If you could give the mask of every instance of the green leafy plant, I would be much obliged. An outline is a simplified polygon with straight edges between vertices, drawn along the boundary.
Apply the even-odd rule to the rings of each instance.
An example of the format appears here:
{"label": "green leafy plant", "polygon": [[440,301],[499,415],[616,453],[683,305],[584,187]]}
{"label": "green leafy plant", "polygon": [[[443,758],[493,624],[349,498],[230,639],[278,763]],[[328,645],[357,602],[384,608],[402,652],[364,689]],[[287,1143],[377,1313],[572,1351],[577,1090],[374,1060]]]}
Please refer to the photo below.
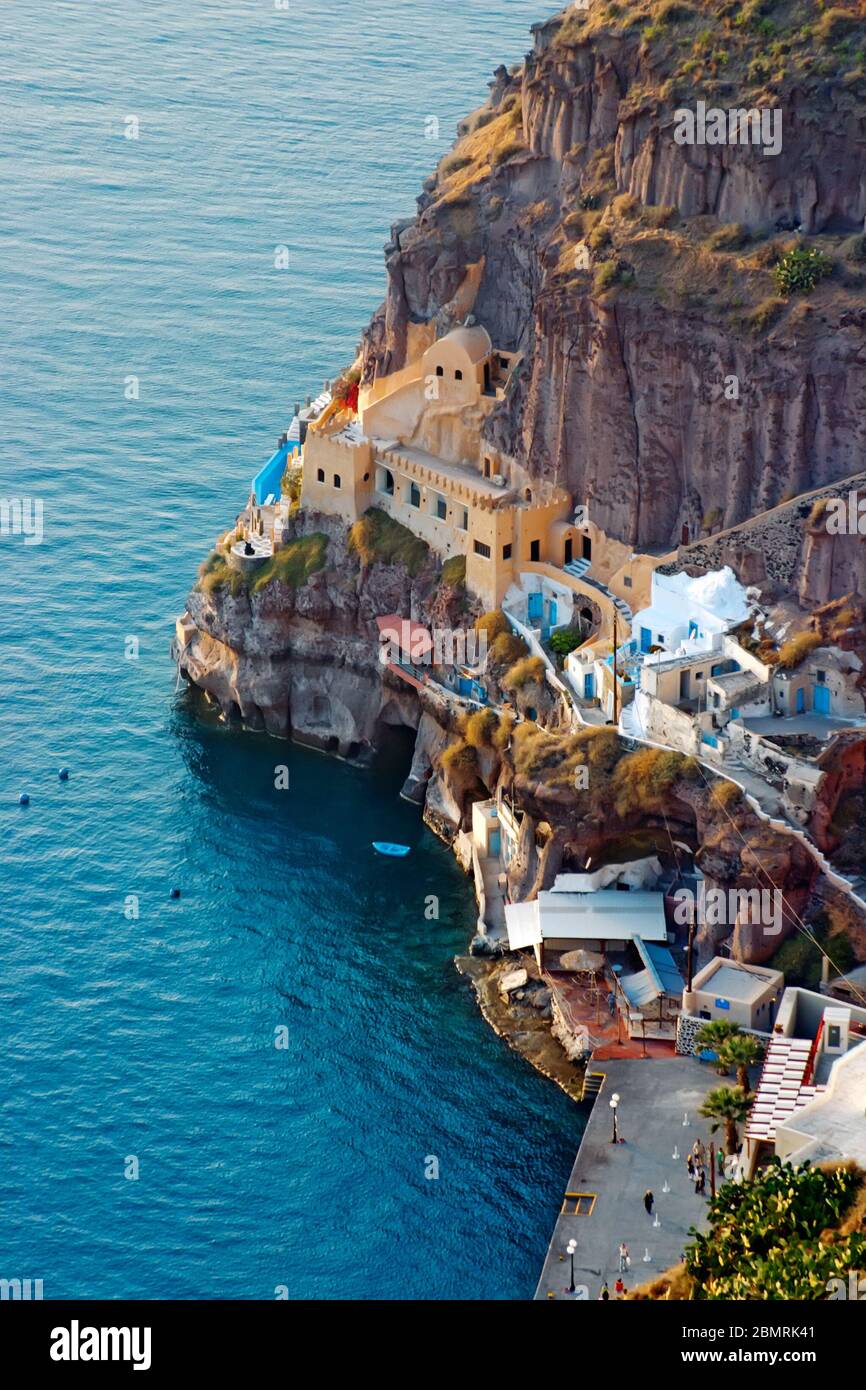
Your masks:
{"label": "green leafy plant", "polygon": [[784,253],[773,269],[773,276],[778,292],[787,296],[797,293],[810,294],[822,278],[831,272],[832,262],[818,248],[807,246],[797,246]]}
{"label": "green leafy plant", "polygon": [[693,1239],[686,1249],[684,1263],[691,1287],[681,1295],[697,1300],[827,1300],[829,1280],[840,1277],[847,1286],[849,1271],[862,1271],[866,1265],[866,1237],[862,1230],[863,1174],[852,1164],[828,1170],[813,1168],[807,1163],[796,1169],[775,1159],[751,1181],[725,1184],[709,1206],[709,1232],[691,1232]]}
{"label": "green leafy plant", "polygon": [[584,639],[580,633],[571,628],[561,628],[552,633],[549,640],[549,645],[554,652],[560,655],[565,656],[580,646]]}

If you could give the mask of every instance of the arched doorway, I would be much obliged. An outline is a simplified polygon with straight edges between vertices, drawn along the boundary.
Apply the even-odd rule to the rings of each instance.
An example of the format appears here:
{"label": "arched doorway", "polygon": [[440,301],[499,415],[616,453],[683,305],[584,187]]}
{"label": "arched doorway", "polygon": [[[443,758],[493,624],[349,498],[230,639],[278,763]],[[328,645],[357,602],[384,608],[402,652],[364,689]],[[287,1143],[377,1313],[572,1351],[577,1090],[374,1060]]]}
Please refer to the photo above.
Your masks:
{"label": "arched doorway", "polygon": [[564,566],[567,566],[573,562],[573,537],[569,537],[565,540],[564,549]]}

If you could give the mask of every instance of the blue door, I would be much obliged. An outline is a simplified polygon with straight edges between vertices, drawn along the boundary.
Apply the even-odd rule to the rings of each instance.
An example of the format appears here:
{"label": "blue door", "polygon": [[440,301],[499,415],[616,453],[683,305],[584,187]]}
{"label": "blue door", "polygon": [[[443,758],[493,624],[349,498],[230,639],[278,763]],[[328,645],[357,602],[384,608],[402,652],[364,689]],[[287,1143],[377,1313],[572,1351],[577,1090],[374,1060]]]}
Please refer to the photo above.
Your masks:
{"label": "blue door", "polygon": [[640,631],[641,651],[645,653],[649,651],[652,644],[652,634],[650,629],[643,627],[642,626]]}
{"label": "blue door", "polygon": [[595,677],[593,672],[584,675],[584,699],[595,699]]}
{"label": "blue door", "polygon": [[536,593],[531,593],[528,597],[528,619],[530,627],[540,627],[543,620],[543,595],[540,592]]}
{"label": "blue door", "polygon": [[489,856],[495,858],[499,859],[501,844],[501,834],[499,830],[491,832],[489,839]]}
{"label": "blue door", "polygon": [[816,685],[814,689],[813,704],[814,712],[819,714],[826,715],[830,715],[830,690],[828,686],[824,685]]}
{"label": "blue door", "polygon": [[556,599],[551,599],[549,605],[549,626],[552,628],[556,626],[557,622],[557,603]]}
{"label": "blue door", "polygon": [[796,694],[796,713],[805,713],[805,692],[803,687],[798,687]]}

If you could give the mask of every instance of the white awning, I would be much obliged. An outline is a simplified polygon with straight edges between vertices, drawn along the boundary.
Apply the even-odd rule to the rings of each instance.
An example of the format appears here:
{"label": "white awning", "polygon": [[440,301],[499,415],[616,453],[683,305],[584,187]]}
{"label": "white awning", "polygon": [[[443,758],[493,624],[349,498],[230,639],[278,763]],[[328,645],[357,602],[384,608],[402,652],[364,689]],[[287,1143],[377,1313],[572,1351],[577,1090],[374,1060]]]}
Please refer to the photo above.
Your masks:
{"label": "white awning", "polygon": [[536,944],[545,939],[570,940],[629,940],[639,937],[649,941],[667,941],[667,931],[663,894],[637,891],[626,893],[611,889],[589,893],[577,893],[542,891],[534,902],[506,905],[505,913],[511,949],[517,949]]}
{"label": "white awning", "polygon": [[536,900],[528,903],[506,904],[505,913],[510,949],[515,950],[533,946],[541,942],[541,937]]}

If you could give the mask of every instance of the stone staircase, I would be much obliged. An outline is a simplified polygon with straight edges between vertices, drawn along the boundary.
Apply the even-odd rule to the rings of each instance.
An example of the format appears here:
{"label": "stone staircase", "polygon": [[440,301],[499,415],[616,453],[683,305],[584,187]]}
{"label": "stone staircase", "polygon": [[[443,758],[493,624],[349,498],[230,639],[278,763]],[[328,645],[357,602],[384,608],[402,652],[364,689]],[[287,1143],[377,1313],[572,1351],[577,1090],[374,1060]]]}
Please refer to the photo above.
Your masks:
{"label": "stone staircase", "polygon": [[564,572],[590,586],[606,596],[616,608],[619,615],[628,626],[630,631],[633,617],[632,611],[628,605],[600,581],[589,574],[590,562],[585,559],[578,559],[563,566]]}

